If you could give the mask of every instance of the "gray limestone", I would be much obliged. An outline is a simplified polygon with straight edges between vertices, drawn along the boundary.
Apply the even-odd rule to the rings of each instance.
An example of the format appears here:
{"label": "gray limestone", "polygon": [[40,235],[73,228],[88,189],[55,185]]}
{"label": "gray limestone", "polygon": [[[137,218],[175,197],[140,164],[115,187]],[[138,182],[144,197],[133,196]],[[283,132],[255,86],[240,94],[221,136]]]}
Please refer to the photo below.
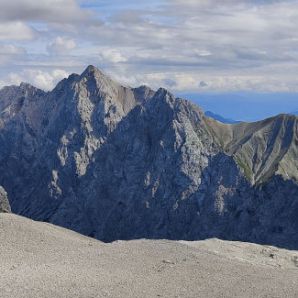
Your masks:
{"label": "gray limestone", "polygon": [[7,195],[7,194],[4,188],[0,186],[0,213],[10,213],[11,211],[8,198]]}
{"label": "gray limestone", "polygon": [[47,221],[105,241],[121,239],[156,238],[195,240],[213,237],[278,245],[289,248],[298,248],[298,117],[283,115],[255,123],[241,123],[233,125],[225,125],[205,116],[200,108],[186,100],[176,98],[166,90],[161,88],[156,92],[145,86],[130,88],[119,85],[93,66],[89,66],[81,75],[74,74],[59,83],[53,91],[46,93],[29,85],[6,87],[0,91],[0,184],[4,186],[9,195],[13,212],[38,220]]}

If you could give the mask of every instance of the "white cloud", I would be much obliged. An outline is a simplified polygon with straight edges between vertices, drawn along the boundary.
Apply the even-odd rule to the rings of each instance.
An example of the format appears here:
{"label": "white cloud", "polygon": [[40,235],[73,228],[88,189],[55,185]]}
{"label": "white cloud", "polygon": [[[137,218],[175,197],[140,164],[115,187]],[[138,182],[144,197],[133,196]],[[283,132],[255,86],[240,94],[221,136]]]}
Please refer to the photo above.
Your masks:
{"label": "white cloud", "polygon": [[5,45],[0,46],[0,55],[17,55],[26,53],[25,49],[21,47],[18,47],[14,45],[9,44],[5,44]]}
{"label": "white cloud", "polygon": [[48,53],[57,54],[62,54],[66,55],[70,53],[68,52],[72,50],[76,47],[76,44],[74,40],[69,38],[63,37],[58,36],[55,40],[48,45],[47,50],[50,52]]}
{"label": "white cloud", "polygon": [[31,69],[27,69],[27,70],[16,73],[10,73],[8,77],[8,81],[4,82],[8,85],[18,85],[22,82],[27,82],[43,90],[49,90],[53,89],[58,82],[69,75],[66,71],[60,69],[56,69],[52,71],[48,72],[39,70]]}
{"label": "white cloud", "polygon": [[90,15],[87,10],[82,10],[78,4],[75,0],[44,0],[40,1],[32,0],[14,0],[12,1],[0,0],[0,4],[1,8],[0,13],[0,20],[9,21],[13,20],[32,21],[43,21],[60,23],[75,22],[86,20]]}
{"label": "white cloud", "polygon": [[14,22],[5,22],[7,23],[0,22],[0,40],[4,41],[19,40],[29,40],[33,39],[34,35],[34,30],[29,26],[20,21],[16,21]]}
{"label": "white cloud", "polygon": [[5,45],[0,45],[0,64],[3,68],[4,65],[9,65],[14,61],[20,61],[26,54],[26,50],[22,47],[18,47],[14,45],[8,44],[3,44]]}
{"label": "white cloud", "polygon": [[[8,64],[19,75],[36,67],[40,68],[41,73],[34,71],[39,86],[54,86],[53,69],[63,69],[67,72],[72,71],[80,72],[86,64],[96,64],[124,83],[135,85],[145,83],[158,87],[163,84],[175,91],[230,91],[235,90],[298,91],[298,85],[295,78],[298,66],[298,1],[287,0],[283,1],[231,0],[154,0],[149,4],[134,0],[122,1],[118,0],[104,1],[47,0],[43,1],[28,0],[0,1],[1,6],[0,17],[0,38],[7,47],[0,50],[0,63],[7,66],[0,71],[0,80],[4,81],[7,73],[11,71]],[[17,54],[4,53],[14,50],[9,45],[19,48],[25,47],[27,52],[19,55],[17,60],[13,59]],[[87,8],[80,7],[79,3],[84,4]],[[27,78],[33,82],[33,75]]]}
{"label": "white cloud", "polygon": [[126,62],[127,60],[127,59],[119,50],[115,49],[106,49],[99,52],[99,54],[104,61],[109,61],[107,62],[115,63]]}

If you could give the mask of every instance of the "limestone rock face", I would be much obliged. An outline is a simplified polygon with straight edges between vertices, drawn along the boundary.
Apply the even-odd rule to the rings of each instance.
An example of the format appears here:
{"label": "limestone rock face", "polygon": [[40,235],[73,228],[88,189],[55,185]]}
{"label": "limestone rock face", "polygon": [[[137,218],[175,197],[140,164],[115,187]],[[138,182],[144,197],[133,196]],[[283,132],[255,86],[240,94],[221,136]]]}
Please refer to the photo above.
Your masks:
{"label": "limestone rock face", "polygon": [[233,125],[225,125],[209,118],[195,105],[185,100],[176,98],[166,90],[161,88],[156,92],[145,86],[137,88],[122,87],[93,66],[89,66],[81,75],[74,74],[59,83],[53,91],[46,93],[29,85],[6,87],[0,91],[0,182],[9,194],[12,210],[16,213],[38,220],[48,221],[105,241],[140,238],[201,239],[210,237],[257,242],[298,248],[298,117],[283,115],[255,123],[241,123]]}
{"label": "limestone rock face", "polygon": [[8,199],[7,194],[3,187],[0,186],[0,213],[10,213],[11,211]]}

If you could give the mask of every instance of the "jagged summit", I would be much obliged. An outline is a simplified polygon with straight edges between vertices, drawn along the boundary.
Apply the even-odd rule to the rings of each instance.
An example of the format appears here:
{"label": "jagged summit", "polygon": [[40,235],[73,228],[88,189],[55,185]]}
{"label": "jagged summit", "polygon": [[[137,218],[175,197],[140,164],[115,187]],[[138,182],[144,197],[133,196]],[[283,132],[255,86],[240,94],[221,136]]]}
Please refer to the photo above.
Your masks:
{"label": "jagged summit", "polygon": [[81,77],[93,77],[106,76],[100,69],[92,65],[90,65],[82,72]]}
{"label": "jagged summit", "polygon": [[37,90],[37,88],[30,84],[25,82],[21,82],[19,86],[21,89],[27,89],[36,88]]}
{"label": "jagged summit", "polygon": [[201,239],[211,237],[259,242],[297,248],[298,213],[298,153],[297,118],[283,115],[257,122],[226,125],[206,117],[201,109],[187,100],[179,99],[163,88],[156,91],[144,86],[133,88],[122,86],[93,66],[89,66],[81,75],[74,74],[61,81],[53,91],[45,92],[30,88],[25,92],[19,87],[1,89],[0,95],[0,183],[7,191],[13,212],[39,220],[48,221],[105,241],[139,238]]}

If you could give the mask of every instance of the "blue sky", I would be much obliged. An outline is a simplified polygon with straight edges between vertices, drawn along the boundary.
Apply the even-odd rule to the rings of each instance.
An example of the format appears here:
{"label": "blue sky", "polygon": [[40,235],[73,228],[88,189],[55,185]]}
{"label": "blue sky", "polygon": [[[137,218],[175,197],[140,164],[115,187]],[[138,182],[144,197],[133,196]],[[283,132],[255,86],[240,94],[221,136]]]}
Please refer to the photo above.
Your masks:
{"label": "blue sky", "polygon": [[[42,0],[14,0],[8,1],[0,0],[0,86],[15,84],[25,81],[46,90],[52,89],[58,81],[74,72],[80,73],[89,63],[97,66],[114,78],[124,84],[134,86],[146,84],[154,88],[162,86],[179,95],[183,94],[200,103],[206,109],[210,109],[225,116],[248,120],[257,119],[273,114],[298,110],[296,95],[298,91],[298,1],[288,0],[283,1],[229,0],[218,1],[212,0],[157,0],[153,1],[129,0]],[[246,115],[242,112],[245,105]]]}
{"label": "blue sky", "polygon": [[180,95],[189,99],[196,103],[206,111],[208,110],[225,117],[230,118],[235,120],[252,122],[273,116],[282,113],[294,113],[298,115],[298,93],[266,93],[244,92],[223,93],[211,92],[207,93],[181,93]]}

